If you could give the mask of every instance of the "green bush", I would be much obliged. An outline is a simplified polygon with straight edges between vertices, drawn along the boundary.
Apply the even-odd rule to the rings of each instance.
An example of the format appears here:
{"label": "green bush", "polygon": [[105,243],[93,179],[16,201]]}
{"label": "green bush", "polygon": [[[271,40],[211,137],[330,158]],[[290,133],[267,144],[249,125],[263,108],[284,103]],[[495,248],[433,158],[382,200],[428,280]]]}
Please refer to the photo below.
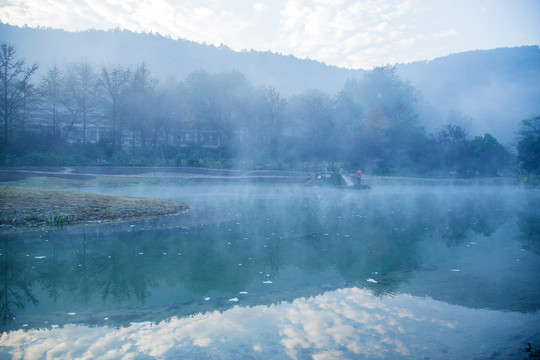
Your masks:
{"label": "green bush", "polygon": [[47,224],[50,226],[63,227],[63,226],[71,223],[74,221],[74,217],[69,215],[61,214],[54,213],[47,218]]}

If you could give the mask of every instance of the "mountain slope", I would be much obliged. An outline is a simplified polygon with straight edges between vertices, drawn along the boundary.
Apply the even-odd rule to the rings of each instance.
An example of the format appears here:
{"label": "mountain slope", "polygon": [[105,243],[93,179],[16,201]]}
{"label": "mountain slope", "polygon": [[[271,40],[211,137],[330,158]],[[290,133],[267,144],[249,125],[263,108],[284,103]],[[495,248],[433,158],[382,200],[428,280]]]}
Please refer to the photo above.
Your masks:
{"label": "mountain slope", "polygon": [[157,34],[140,34],[122,30],[104,31],[91,30],[82,32],[70,32],[45,28],[34,29],[16,27],[0,23],[1,40],[16,45],[19,56],[26,58],[27,62],[37,62],[43,70],[55,63],[60,64],[68,62],[84,60],[97,66],[113,64],[120,64],[132,66],[145,62],[152,73],[163,78],[171,76],[182,79],[191,72],[203,69],[209,72],[219,72],[237,70],[245,74],[255,85],[272,86],[286,96],[294,95],[309,89],[324,89],[331,94],[340,91],[348,77],[360,76],[364,72],[330,66],[311,60],[302,60],[294,57],[265,52],[248,51],[235,52],[225,46],[217,47],[184,40],[173,40]]}
{"label": "mountain slope", "polygon": [[[519,121],[540,113],[540,50],[538,46],[525,46],[523,47],[472,51],[455,54],[433,60],[397,66],[397,71],[402,79],[408,80],[421,91],[424,97],[440,115],[439,122],[445,122],[448,112],[454,110],[470,118],[469,131],[474,134],[491,133],[504,142],[513,142]],[[432,121],[431,126],[441,125]]]}

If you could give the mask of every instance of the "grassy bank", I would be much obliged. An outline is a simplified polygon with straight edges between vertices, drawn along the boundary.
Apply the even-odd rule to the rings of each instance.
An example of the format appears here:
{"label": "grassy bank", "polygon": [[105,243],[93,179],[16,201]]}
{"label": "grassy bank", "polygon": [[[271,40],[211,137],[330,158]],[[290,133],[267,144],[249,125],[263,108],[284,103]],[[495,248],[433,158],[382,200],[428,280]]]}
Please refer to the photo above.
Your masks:
{"label": "grassy bank", "polygon": [[57,190],[38,188],[6,187],[0,185],[0,226],[5,229],[15,227],[31,227],[47,225],[52,226],[60,226],[98,221],[105,221],[124,220],[173,214],[186,210],[188,206],[184,204],[168,200],[152,199],[117,196],[99,195],[74,191]]}

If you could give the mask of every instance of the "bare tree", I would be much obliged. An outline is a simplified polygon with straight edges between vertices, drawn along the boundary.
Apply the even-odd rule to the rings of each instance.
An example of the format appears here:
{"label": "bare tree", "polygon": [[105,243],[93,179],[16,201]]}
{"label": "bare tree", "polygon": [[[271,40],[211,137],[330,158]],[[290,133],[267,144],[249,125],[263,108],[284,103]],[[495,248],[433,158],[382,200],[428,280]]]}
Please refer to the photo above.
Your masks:
{"label": "bare tree", "polygon": [[97,91],[97,77],[89,63],[84,62],[72,64],[68,66],[64,88],[63,102],[68,111],[70,118],[70,131],[76,122],[82,125],[80,137],[83,146],[86,145],[87,137],[87,129],[92,116],[94,115],[97,109],[96,95]]}
{"label": "bare tree", "polygon": [[29,82],[32,75],[39,67],[35,64],[30,67],[26,67],[24,60],[16,59],[16,52],[15,47],[4,42],[0,46],[0,115],[4,123],[3,152],[7,158],[9,151],[10,132],[12,125],[11,123],[20,107],[24,105],[25,98],[28,94]]}
{"label": "bare tree", "polygon": [[46,75],[41,79],[40,88],[42,112],[43,115],[47,121],[51,121],[51,133],[53,137],[57,137],[60,123],[59,119],[61,98],[62,98],[61,90],[64,80],[63,75],[59,67],[56,64],[49,68]]}
{"label": "bare tree", "polygon": [[129,94],[129,109],[128,113],[129,119],[128,121],[132,132],[132,152],[134,152],[136,134],[140,135],[141,151],[145,150],[148,136],[151,131],[154,135],[154,150],[157,146],[157,140],[159,129],[157,118],[158,109],[156,109],[155,88],[158,80],[151,76],[150,72],[143,62],[134,72],[131,80],[131,84]]}
{"label": "bare tree", "polygon": [[131,77],[131,70],[119,66],[117,66],[111,69],[102,68],[101,74],[99,82],[105,93],[103,98],[105,105],[108,109],[111,122],[112,140],[113,152],[121,145],[120,128],[120,123],[123,113],[123,109],[125,105],[127,93]]}
{"label": "bare tree", "polygon": [[274,88],[270,87],[262,89],[259,101],[258,111],[257,112],[259,120],[259,131],[255,132],[259,134],[258,141],[260,144],[268,154],[275,157],[280,154],[282,140],[284,129],[284,120],[287,103]]}

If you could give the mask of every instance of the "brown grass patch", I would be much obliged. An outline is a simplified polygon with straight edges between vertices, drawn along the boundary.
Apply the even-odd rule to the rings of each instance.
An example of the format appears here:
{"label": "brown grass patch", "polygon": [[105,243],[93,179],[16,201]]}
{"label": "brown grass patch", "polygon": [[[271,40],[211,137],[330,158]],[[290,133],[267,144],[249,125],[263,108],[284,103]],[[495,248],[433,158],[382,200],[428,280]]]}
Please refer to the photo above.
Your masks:
{"label": "brown grass patch", "polygon": [[169,200],[153,199],[133,197],[101,195],[74,191],[0,186],[0,224],[3,228],[9,225],[17,227],[22,226],[31,226],[50,225],[57,226],[96,221],[108,221],[152,217],[178,213],[187,209],[188,205]]}

